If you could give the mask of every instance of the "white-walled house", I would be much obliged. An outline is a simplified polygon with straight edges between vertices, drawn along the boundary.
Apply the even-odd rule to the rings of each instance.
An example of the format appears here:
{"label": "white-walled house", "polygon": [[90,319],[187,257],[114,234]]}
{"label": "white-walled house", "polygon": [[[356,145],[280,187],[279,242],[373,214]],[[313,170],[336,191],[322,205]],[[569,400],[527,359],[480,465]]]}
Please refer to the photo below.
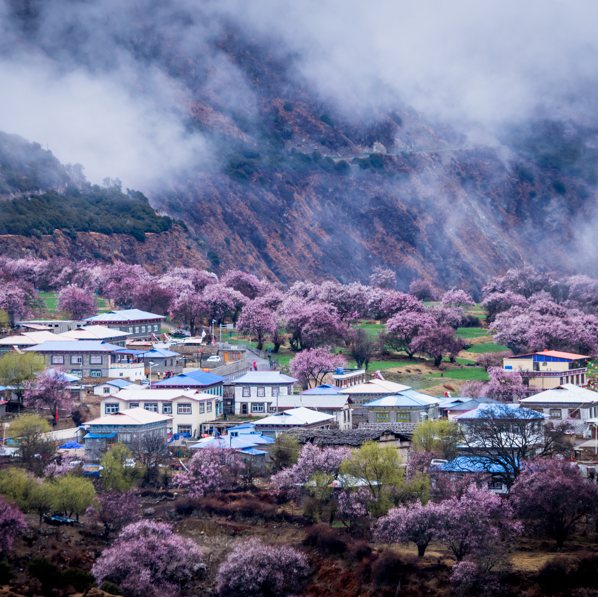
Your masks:
{"label": "white-walled house", "polygon": [[142,408],[148,411],[171,416],[168,423],[168,433],[188,433],[193,437],[200,437],[205,428],[209,428],[221,411],[221,402],[217,396],[193,390],[159,389],[135,389],[125,388],[115,395],[105,397],[101,399],[101,417],[135,408]]}
{"label": "white-walled house", "polygon": [[115,395],[125,388],[129,386],[133,386],[133,389],[144,389],[143,387],[124,379],[114,379],[98,385],[94,386],[93,391],[94,395],[100,396],[104,397],[105,396]]}
{"label": "white-walled house", "polygon": [[235,386],[235,415],[254,415],[263,416],[277,411],[277,401],[280,396],[288,396],[293,394],[293,385],[297,380],[276,371],[256,371],[247,373],[233,382]]}

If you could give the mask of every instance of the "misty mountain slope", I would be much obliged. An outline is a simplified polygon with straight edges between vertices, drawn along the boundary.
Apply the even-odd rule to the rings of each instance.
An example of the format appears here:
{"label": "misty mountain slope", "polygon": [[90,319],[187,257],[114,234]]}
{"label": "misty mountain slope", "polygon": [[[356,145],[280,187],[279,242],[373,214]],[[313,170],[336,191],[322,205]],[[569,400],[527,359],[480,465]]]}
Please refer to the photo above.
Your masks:
{"label": "misty mountain slope", "polygon": [[[109,164],[111,169],[100,175],[135,179],[155,207],[188,224],[201,256],[218,272],[233,266],[286,282],[302,279],[366,280],[375,264],[396,269],[403,289],[414,276],[424,275],[440,286],[461,285],[477,292],[486,277],[526,263],[557,270],[596,272],[594,236],[597,135],[593,106],[571,92],[576,73],[568,69],[570,88],[541,96],[545,108],[538,108],[538,89],[511,105],[499,126],[456,118],[456,97],[467,95],[477,118],[500,101],[483,94],[504,88],[488,78],[479,80],[489,88],[460,88],[462,74],[448,68],[437,97],[429,92],[426,80],[439,80],[429,66],[444,61],[438,54],[426,64],[417,53],[376,46],[359,25],[359,7],[349,3],[331,16],[327,2],[294,14],[295,20],[276,14],[276,5],[262,0],[255,9],[227,0],[217,4],[177,0],[124,3],[102,0],[94,4],[10,0],[0,39],[0,68],[18,89],[31,83],[44,88],[48,112],[61,118],[60,136],[50,130],[73,162],[81,162],[92,174]],[[394,65],[410,70],[417,82],[391,76]],[[485,55],[467,50],[462,61]],[[409,15],[401,14],[397,23],[409,23]],[[385,32],[381,21],[371,31]],[[92,118],[78,111],[83,104]],[[34,130],[47,130],[41,120]],[[407,100],[420,101],[418,110]],[[542,92],[552,81],[544,78]],[[403,39],[393,31],[392,40]]]}

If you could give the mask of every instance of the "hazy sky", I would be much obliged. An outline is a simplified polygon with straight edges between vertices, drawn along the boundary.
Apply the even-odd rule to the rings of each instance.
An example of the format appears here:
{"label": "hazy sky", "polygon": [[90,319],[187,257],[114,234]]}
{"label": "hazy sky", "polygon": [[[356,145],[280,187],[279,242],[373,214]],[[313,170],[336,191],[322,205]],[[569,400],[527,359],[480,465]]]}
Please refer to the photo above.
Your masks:
{"label": "hazy sky", "polygon": [[50,148],[62,162],[81,162],[90,181],[98,182],[106,176],[121,178],[125,185],[141,188],[179,168],[201,164],[210,150],[200,135],[185,135],[183,120],[191,94],[177,82],[169,80],[135,51],[140,20],[144,36],[154,36],[160,45],[208,68],[208,87],[230,89],[230,102],[253,103],[250,90],[225,56],[209,49],[208,42],[222,30],[215,17],[225,18],[259,40],[272,40],[272,51],[296,53],[295,71],[347,113],[357,115],[368,105],[388,107],[401,100],[428,115],[467,130],[472,127],[496,131],[503,123],[528,117],[540,105],[567,116],[571,100],[582,101],[593,110],[593,98],[586,91],[598,81],[597,38],[598,4],[583,0],[574,3],[556,0],[500,1],[405,1],[305,0],[297,2],[274,0],[169,1],[136,3],[134,7],[119,0],[97,0],[94,4],[62,1],[41,4],[36,34],[23,35],[8,14],[6,0],[0,0],[0,113],[0,130],[16,133]]}

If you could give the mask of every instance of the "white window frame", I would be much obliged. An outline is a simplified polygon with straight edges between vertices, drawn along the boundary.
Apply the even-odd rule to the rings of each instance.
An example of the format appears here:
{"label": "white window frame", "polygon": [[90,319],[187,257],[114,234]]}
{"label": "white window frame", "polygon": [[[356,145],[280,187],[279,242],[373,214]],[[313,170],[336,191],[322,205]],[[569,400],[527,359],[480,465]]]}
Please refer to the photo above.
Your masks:
{"label": "white window frame", "polygon": [[71,355],[70,360],[70,364],[73,365],[82,365],[83,363],[83,356],[73,355]]}
{"label": "white window frame", "polygon": [[144,409],[150,412],[158,413],[159,411],[159,404],[157,403],[145,403],[144,405]]}
{"label": "white window frame", "polygon": [[139,403],[130,403],[129,406],[129,408],[139,408]]}
{"label": "white window frame", "polygon": [[205,403],[201,402],[199,404],[199,414],[204,414],[205,412]]}
{"label": "white window frame", "polygon": [[252,403],[252,407],[251,409],[252,413],[264,413],[264,403]]}
{"label": "white window frame", "polygon": [[271,396],[274,398],[279,396],[279,387],[277,386],[272,386],[271,391]]}
{"label": "white window frame", "polygon": [[106,403],[104,407],[104,411],[106,415],[111,414],[113,414],[119,412],[120,408],[120,404],[118,403]]}
{"label": "white window frame", "polygon": [[110,394],[110,389],[109,387],[107,388],[103,388],[103,394]]}
{"label": "white window frame", "polygon": [[[191,436],[193,432],[192,425],[177,425],[177,433],[189,433]],[[188,431],[182,431],[182,429],[187,429],[188,427]]]}
{"label": "white window frame", "polygon": [[265,390],[266,390],[265,386],[261,386],[257,387],[257,395],[258,399],[260,397],[265,398],[266,393]]}
{"label": "white window frame", "polygon": [[177,404],[177,415],[191,415],[192,413],[192,404],[190,403],[183,403],[181,404]]}
{"label": "white window frame", "polygon": [[242,389],[242,397],[244,398],[251,397],[251,388],[248,386],[243,386]]}
{"label": "white window frame", "polygon": [[90,377],[102,377],[102,371],[100,370],[92,370],[94,369],[90,370]]}
{"label": "white window frame", "polygon": [[211,411],[212,413],[212,402],[210,401],[206,403],[206,412],[210,413]]}
{"label": "white window frame", "polygon": [[54,365],[63,365],[64,363],[64,356],[60,356],[56,355],[51,357],[51,363]]}
{"label": "white window frame", "polygon": [[172,414],[172,404],[170,403],[163,403],[162,410],[162,414]]}
{"label": "white window frame", "polygon": [[90,358],[90,365],[103,365],[103,359],[102,355],[91,355]]}

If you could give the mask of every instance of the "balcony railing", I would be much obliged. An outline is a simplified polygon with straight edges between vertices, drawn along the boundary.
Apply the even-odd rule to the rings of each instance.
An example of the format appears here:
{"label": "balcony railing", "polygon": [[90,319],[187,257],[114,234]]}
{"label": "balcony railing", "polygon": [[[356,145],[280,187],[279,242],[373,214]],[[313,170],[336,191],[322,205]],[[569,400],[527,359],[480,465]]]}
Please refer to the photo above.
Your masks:
{"label": "balcony railing", "polygon": [[144,367],[143,363],[111,363],[108,368],[115,369],[127,369],[142,368]]}
{"label": "balcony railing", "polygon": [[581,368],[581,369],[558,371],[535,371],[513,370],[518,373],[523,377],[535,378],[540,377],[565,377],[580,374],[587,374],[587,368]]}

